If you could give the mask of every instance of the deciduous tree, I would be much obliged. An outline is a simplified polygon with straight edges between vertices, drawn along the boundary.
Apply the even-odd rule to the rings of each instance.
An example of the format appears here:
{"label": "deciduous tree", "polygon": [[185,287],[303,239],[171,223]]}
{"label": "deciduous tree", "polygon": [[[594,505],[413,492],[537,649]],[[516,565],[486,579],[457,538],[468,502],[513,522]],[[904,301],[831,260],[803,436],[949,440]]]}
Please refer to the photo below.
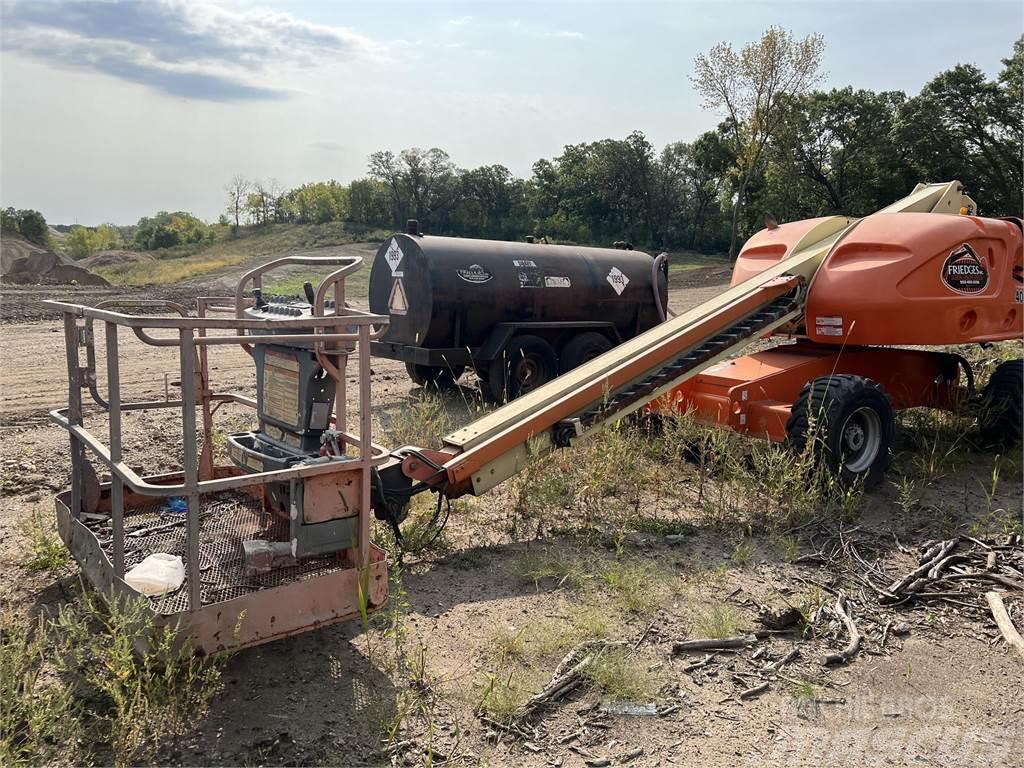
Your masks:
{"label": "deciduous tree", "polygon": [[704,107],[722,111],[727,119],[731,146],[735,159],[734,171],[736,191],[730,239],[730,255],[736,257],[738,227],[750,180],[759,166],[766,145],[778,129],[785,113],[780,107],[786,97],[805,93],[818,80],[821,59],[824,49],[823,36],[814,34],[797,40],[790,31],[774,26],[764,32],[761,38],[737,51],[727,42],[718,43],[708,53],[697,56],[692,81],[704,100]]}

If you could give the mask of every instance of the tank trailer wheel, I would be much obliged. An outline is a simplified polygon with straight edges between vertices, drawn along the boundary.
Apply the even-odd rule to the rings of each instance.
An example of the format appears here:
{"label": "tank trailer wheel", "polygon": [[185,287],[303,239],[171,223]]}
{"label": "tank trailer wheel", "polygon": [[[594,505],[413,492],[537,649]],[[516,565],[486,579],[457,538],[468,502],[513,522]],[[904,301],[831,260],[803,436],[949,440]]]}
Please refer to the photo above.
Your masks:
{"label": "tank trailer wheel", "polygon": [[791,408],[791,414],[787,422],[788,443],[799,454],[808,449],[808,439],[813,440],[812,451],[815,462],[828,468],[847,486],[862,480],[865,489],[873,488],[881,482],[888,467],[894,428],[894,411],[883,386],[869,379],[853,375],[836,375],[816,379],[805,385]]}
{"label": "tank trailer wheel", "polygon": [[501,403],[512,400],[547,383],[558,375],[558,359],[553,348],[542,338],[532,335],[521,335],[513,338],[506,347],[502,355],[489,366],[488,375],[488,393],[494,402]]}
{"label": "tank trailer wheel", "polygon": [[416,384],[425,388],[440,390],[446,390],[454,387],[455,383],[464,371],[464,366],[438,367],[419,365],[407,362],[406,369],[411,380]]}
{"label": "tank trailer wheel", "polygon": [[610,350],[612,345],[606,336],[600,333],[589,331],[574,336],[563,346],[559,360],[560,373],[565,373],[589,361]]}
{"label": "tank trailer wheel", "polygon": [[993,373],[981,395],[981,408],[978,418],[979,437],[984,446],[1005,448],[1013,446],[1021,441],[1024,424],[1024,360],[1018,359],[1001,362]]}

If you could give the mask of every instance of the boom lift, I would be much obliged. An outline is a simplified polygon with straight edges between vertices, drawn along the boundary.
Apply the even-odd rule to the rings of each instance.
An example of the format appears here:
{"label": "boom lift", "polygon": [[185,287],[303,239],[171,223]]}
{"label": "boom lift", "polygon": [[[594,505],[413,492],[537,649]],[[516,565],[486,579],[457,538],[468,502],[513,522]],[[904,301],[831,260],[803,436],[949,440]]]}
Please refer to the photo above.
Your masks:
{"label": "boom lift", "polygon": [[[243,276],[233,298],[199,298],[196,318],[180,306],[163,303],[181,317],[138,317],[111,310],[48,301],[64,315],[69,377],[69,406],[50,415],[70,432],[73,487],[56,498],[58,530],[89,580],[107,595],[133,594],[130,569],[152,554],[184,556],[184,584],[150,600],[157,622],[176,623],[200,651],[251,645],[373,611],[387,599],[387,575],[383,552],[370,542],[370,512],[398,528],[412,496],[429,490],[442,499],[486,492],[525,467],[533,457],[572,443],[639,409],[683,408],[724,427],[797,443],[810,437],[809,420],[816,420],[822,458],[849,478],[875,482],[885,467],[893,407],[952,407],[972,395],[973,381],[967,361],[949,353],[870,346],[876,344],[953,344],[1021,338],[1022,222],[979,218],[957,182],[918,186],[911,195],[862,220],[837,216],[786,224],[754,235],[739,257],[731,287],[712,300],[656,326],[443,438],[441,448],[406,446],[390,451],[371,441],[369,345],[383,334],[389,317],[352,310],[344,302],[344,281],[360,260],[292,257],[276,260]],[[184,467],[180,472],[144,477],[131,470],[121,454],[122,412],[163,407],[181,408]],[[144,343],[178,348],[182,396],[178,402],[121,403],[118,366],[118,327],[128,327]],[[257,364],[257,398],[212,391],[207,356],[213,346],[242,344]],[[1005,438],[1020,438],[1022,371],[1020,360],[1002,364],[985,394],[1003,407],[983,426]],[[315,289],[306,283],[306,301],[264,301],[260,285],[268,270],[295,263],[341,266]],[[256,409],[258,428],[228,436],[229,465],[215,463],[213,415],[227,401]],[[84,427],[83,387],[109,416],[109,448]],[[346,362],[358,360],[358,431],[347,429]],[[107,398],[99,393],[93,325],[105,324]],[[794,334],[799,342],[731,360],[748,345],[770,334]],[[111,481],[100,485],[85,452],[110,469]],[[195,410],[201,410],[203,439],[199,449]],[[172,517],[179,496],[184,517]]]}

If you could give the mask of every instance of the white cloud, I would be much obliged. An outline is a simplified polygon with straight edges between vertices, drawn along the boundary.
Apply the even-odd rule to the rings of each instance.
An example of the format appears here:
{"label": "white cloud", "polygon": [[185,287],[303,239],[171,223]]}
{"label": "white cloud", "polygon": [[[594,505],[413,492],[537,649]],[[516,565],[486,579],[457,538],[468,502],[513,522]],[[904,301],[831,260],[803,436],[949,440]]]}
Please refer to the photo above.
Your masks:
{"label": "white cloud", "polygon": [[582,32],[563,30],[561,31],[549,32],[547,36],[564,39],[582,40],[586,38]]}
{"label": "white cloud", "polygon": [[475,19],[475,17],[467,15],[468,16],[463,16],[449,19],[447,23],[452,26],[465,26],[471,24]]}
{"label": "white cloud", "polygon": [[1,41],[3,49],[20,53],[65,68],[92,70],[147,86],[170,95],[214,101],[275,99],[287,96],[288,92],[267,84],[267,75],[282,65],[306,67],[373,56],[382,50],[373,41],[346,28],[307,22],[285,13],[256,8],[242,11],[228,9],[206,1],[185,3],[180,0],[86,0],[82,2],[59,0],[51,3],[19,2],[5,6]]}

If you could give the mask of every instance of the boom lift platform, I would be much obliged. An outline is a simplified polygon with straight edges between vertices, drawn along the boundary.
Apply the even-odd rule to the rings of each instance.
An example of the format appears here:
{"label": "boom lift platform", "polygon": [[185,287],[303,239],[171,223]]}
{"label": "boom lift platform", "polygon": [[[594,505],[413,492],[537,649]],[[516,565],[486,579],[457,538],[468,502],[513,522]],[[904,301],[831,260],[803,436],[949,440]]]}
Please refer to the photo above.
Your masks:
{"label": "boom lift platform", "polygon": [[[571,444],[637,410],[684,409],[723,427],[796,443],[812,436],[809,422],[818,420],[823,459],[848,478],[874,482],[885,467],[893,407],[953,407],[972,395],[973,381],[967,361],[949,353],[870,346],[874,344],[951,344],[1021,338],[1022,222],[979,218],[958,182],[918,186],[911,195],[862,220],[838,216],[786,224],[756,234],[741,251],[732,286],[710,301],[668,320],[444,437],[440,448],[406,446],[390,451],[371,442],[369,344],[383,334],[389,317],[350,310],[344,303],[344,277],[360,266],[350,258],[302,302],[264,301],[260,288],[263,274],[284,264],[330,264],[318,258],[283,258],[244,275],[233,298],[199,298],[197,316],[166,302],[181,317],[138,317],[100,307],[48,302],[64,315],[69,377],[69,406],[50,415],[70,432],[73,485],[56,499],[58,529],[89,580],[106,594],[130,593],[125,570],[153,552],[184,555],[186,577],[180,591],[150,599],[158,621],[177,623],[201,652],[255,644],[373,611],[387,599],[387,573],[383,553],[370,543],[370,512],[398,528],[413,495],[430,490],[447,499],[485,492],[523,469],[533,457]],[[121,414],[125,411],[162,407],[181,408],[184,471],[142,478],[121,456]],[[178,347],[183,398],[175,402],[121,403],[117,360],[119,327],[128,327],[146,344]],[[208,358],[212,345],[241,344],[254,356],[258,398],[210,390]],[[1004,407],[987,427],[1009,439],[1020,438],[1022,362],[1011,361],[999,367],[986,394]],[[227,436],[231,465],[214,463],[213,414],[226,401],[253,407],[260,422],[255,430]],[[83,427],[82,388],[109,414],[109,448]],[[347,431],[346,362],[357,360],[359,429]],[[97,319],[105,325],[108,395],[98,393],[93,328]],[[770,334],[793,334],[799,342],[732,360],[744,348]],[[168,521],[161,499],[185,497],[185,526]],[[110,483],[97,483],[86,452],[112,472]],[[198,448],[196,410],[202,415],[202,448]],[[79,348],[86,348],[87,366],[80,367]],[[173,335],[152,336],[151,329],[169,329]]]}

